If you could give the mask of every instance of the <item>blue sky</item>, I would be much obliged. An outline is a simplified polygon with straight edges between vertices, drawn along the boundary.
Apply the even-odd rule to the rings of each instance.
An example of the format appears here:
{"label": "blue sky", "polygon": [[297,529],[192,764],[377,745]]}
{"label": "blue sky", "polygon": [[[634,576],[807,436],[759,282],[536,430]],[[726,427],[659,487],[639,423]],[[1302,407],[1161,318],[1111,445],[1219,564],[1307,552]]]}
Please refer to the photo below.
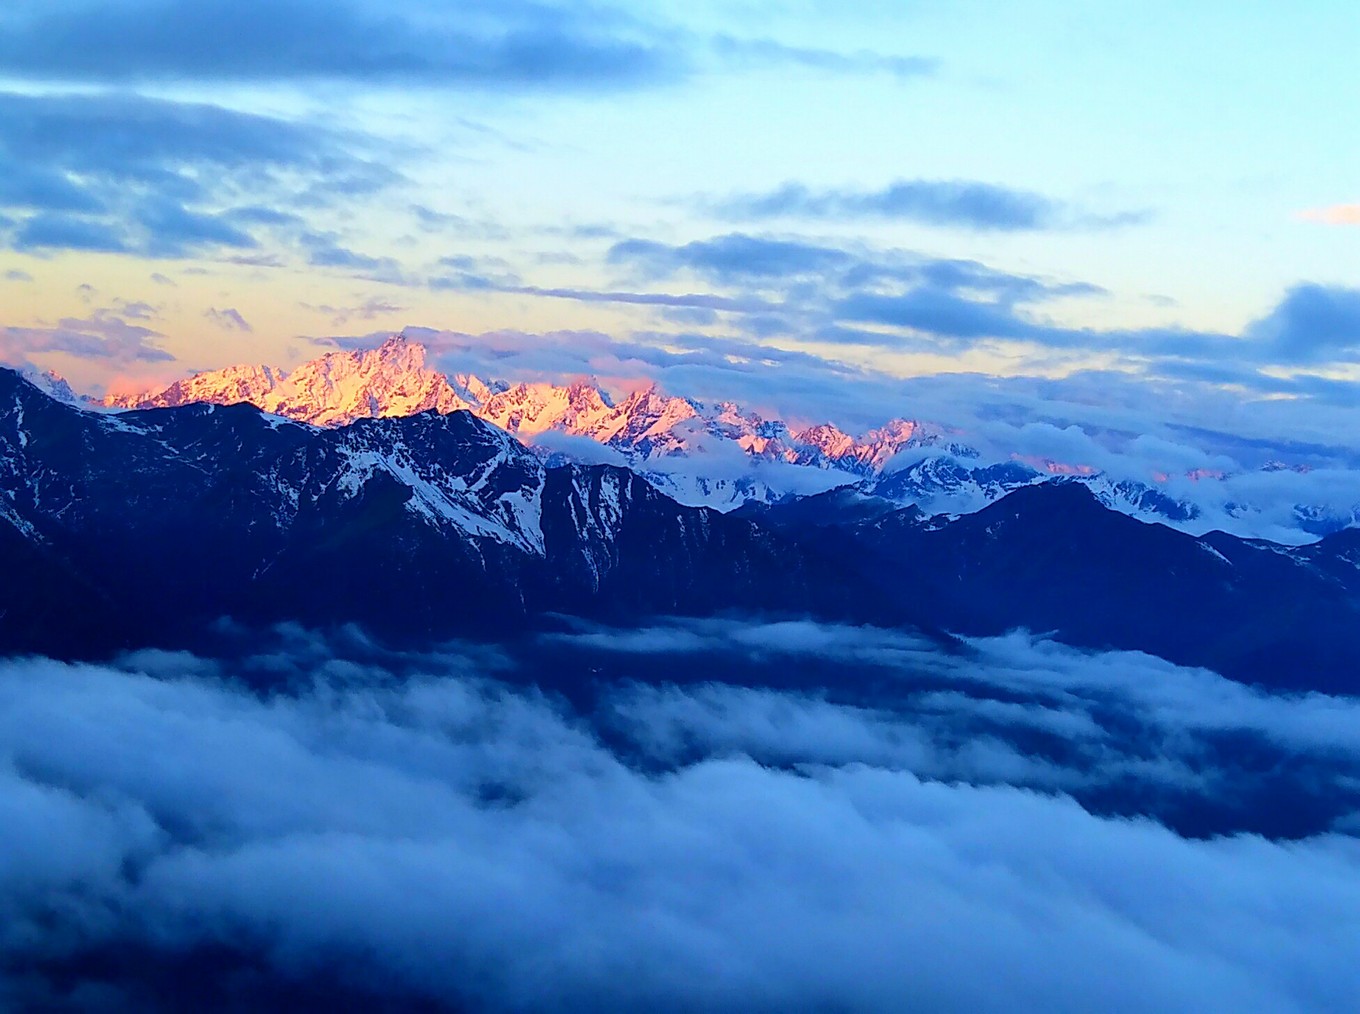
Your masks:
{"label": "blue sky", "polygon": [[[1069,381],[1081,403],[1100,377],[1116,402],[1199,406],[1196,422],[1230,426],[1252,404],[1251,419],[1311,437],[1330,432],[1360,398],[1359,143],[1346,121],[1359,91],[1360,18],[1348,3],[1311,2],[1302,12],[1267,3],[699,3],[656,5],[414,0],[47,0],[7,5],[0,26],[0,356],[58,369],[86,388],[147,382],[242,360],[290,363],[317,353],[316,339],[422,326],[550,352],[551,369],[661,375],[678,362],[744,361],[739,385],[720,368],[685,370],[686,394],[709,398],[766,389],[774,408],[812,395],[819,363],[828,377],[871,376],[886,410],[895,379],[964,374],[1029,383]],[[803,406],[833,415],[854,398]]]}

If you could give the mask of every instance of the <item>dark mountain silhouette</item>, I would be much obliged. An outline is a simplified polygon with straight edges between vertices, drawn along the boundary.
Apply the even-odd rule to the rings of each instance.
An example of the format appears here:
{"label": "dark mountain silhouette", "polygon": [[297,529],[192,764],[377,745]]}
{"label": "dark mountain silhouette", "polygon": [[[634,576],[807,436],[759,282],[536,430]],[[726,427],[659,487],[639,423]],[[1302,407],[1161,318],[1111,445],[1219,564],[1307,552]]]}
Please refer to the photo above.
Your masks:
{"label": "dark mountain silhouette", "polygon": [[1275,687],[1354,690],[1360,670],[1360,532],[1348,529],[1302,549],[1245,541],[1217,532],[1200,539],[1105,508],[1083,484],[1060,481],[1022,487],[974,514],[948,520],[846,490],[727,514],[679,505],[627,468],[545,464],[506,433],[466,412],[361,420],[342,428],[316,429],[262,414],[250,405],[196,405],[99,415],[56,401],[11,371],[0,371],[0,649],[81,656],[137,645],[176,643],[224,616],[248,623],[358,624],[381,636],[432,641],[455,636],[496,637],[520,631],[557,612],[627,624],[658,615],[733,612],[795,615],[986,636],[1023,626],[1080,646],[1141,650]]}

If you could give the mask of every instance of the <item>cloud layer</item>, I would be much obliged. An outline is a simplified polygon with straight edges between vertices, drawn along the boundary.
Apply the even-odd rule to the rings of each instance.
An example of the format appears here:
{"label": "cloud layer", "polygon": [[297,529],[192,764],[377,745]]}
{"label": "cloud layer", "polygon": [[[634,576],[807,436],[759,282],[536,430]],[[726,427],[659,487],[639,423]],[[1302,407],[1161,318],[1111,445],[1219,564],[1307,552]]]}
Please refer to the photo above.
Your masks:
{"label": "cloud layer", "polygon": [[763,302],[723,306],[740,314],[733,323],[753,337],[783,335],[902,351],[931,351],[951,355],[1001,343],[1021,343],[1064,355],[1113,354],[1154,374],[1238,385],[1265,394],[1325,394],[1327,380],[1313,375],[1292,376],[1262,372],[1262,367],[1296,367],[1322,363],[1353,362],[1360,353],[1360,290],[1304,282],[1291,288],[1270,312],[1235,336],[1168,327],[1106,330],[1065,326],[1046,319],[1047,304],[1064,299],[1108,296],[1099,286],[1006,272],[977,261],[935,258],[904,250],[875,250],[766,235],[730,233],[674,246],[638,238],[618,242],[610,249],[608,261],[646,281],[701,279],[730,297],[759,297]]}
{"label": "cloud layer", "polygon": [[98,308],[86,318],[63,318],[51,327],[0,327],[0,362],[27,364],[30,355],[47,352],[57,352],[93,359],[102,359],[121,364],[169,362],[174,358],[157,344],[163,336],[152,328],[134,322],[137,318],[127,313],[125,308]]}
{"label": "cloud layer", "polygon": [[733,69],[796,68],[840,74],[884,74],[904,81],[933,73],[936,61],[859,49],[847,52],[688,29],[636,9],[606,2],[585,5],[541,0],[462,0],[456,3],[355,0],[56,0],[40,6],[18,6],[0,14],[0,72],[47,81],[112,83],[259,82],[298,84],[333,82],[371,86],[425,86],[517,92],[608,91],[629,90],[678,80],[713,62]]}
{"label": "cloud layer", "polygon": [[0,92],[0,209],[14,217],[0,226],[0,236],[14,250],[45,255],[63,250],[129,254],[158,258],[201,255],[256,256],[268,230],[284,230],[284,240],[301,225],[297,217],[259,204],[263,201],[315,209],[387,186],[399,178],[393,171],[363,157],[367,139],[315,125],[208,105],[117,93],[40,95]]}
{"label": "cloud layer", "polygon": [[376,82],[542,87],[592,86],[643,81],[670,73],[679,55],[620,15],[599,8],[588,11],[534,0],[417,4],[404,0],[382,5],[356,0],[138,0],[116,3],[105,0],[62,0],[49,4],[13,8],[0,17],[0,68],[12,74],[81,81],[276,80],[333,79]]}
{"label": "cloud layer", "polygon": [[[279,989],[320,981],[347,996],[489,1008],[836,1009],[1338,1009],[1360,988],[1351,942],[1360,928],[1360,851],[1343,832],[1281,843],[1250,835],[1191,841],[1149,820],[1098,817],[1065,796],[1023,787],[1039,771],[1079,773],[1051,757],[1007,756],[1004,735],[945,745],[933,724],[941,715],[1059,741],[1109,745],[1119,720],[1094,708],[1103,697],[1132,702],[1185,758],[1206,729],[1264,728],[1298,748],[1354,763],[1353,702],[1278,700],[1128,655],[1102,659],[1023,641],[993,642],[952,662],[893,632],[804,625],[676,624],[650,632],[580,631],[546,650],[565,660],[590,636],[595,657],[686,658],[694,676],[725,650],[749,658],[824,659],[916,681],[912,705],[838,703],[808,690],[620,683],[601,697],[592,721],[553,697],[485,679],[510,663],[483,650],[378,663],[293,631],[274,653],[228,663],[149,652],[112,668],[10,660],[0,668],[0,808],[7,830],[0,852],[0,996],[14,1005],[98,997],[105,1008],[174,1006],[141,972],[173,961],[190,968],[182,990],[217,984],[219,1005],[257,995],[262,977]],[[244,954],[253,976],[212,978],[210,956]],[[271,678],[276,689],[259,696],[228,677]],[[532,682],[549,671],[526,667],[513,678]],[[99,960],[110,953],[138,953],[138,962]]]}

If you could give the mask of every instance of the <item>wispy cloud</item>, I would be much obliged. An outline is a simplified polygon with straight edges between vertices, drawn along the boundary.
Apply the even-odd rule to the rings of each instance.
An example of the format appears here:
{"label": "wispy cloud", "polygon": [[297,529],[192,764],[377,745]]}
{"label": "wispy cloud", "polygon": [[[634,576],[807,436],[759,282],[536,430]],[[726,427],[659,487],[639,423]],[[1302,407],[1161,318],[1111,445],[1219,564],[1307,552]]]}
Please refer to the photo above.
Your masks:
{"label": "wispy cloud", "polygon": [[0,358],[10,362],[25,363],[36,353],[56,352],[126,364],[135,362],[148,363],[173,361],[173,356],[160,347],[158,340],[164,336],[149,327],[131,323],[115,309],[96,309],[88,318],[63,318],[54,326],[19,327],[11,326],[0,328]]}
{"label": "wispy cloud", "polygon": [[0,92],[0,206],[14,216],[0,235],[11,247],[36,252],[79,250],[161,257],[254,250],[260,243],[253,229],[279,223],[262,220],[240,194],[270,195],[282,203],[314,198],[337,181],[362,180],[370,187],[386,186],[399,177],[390,169],[363,157],[364,138],[312,125],[203,104],[177,102],[116,93],[38,95]]}
{"label": "wispy cloud", "polygon": [[1113,353],[1149,371],[1219,383],[1234,383],[1264,393],[1321,393],[1327,380],[1310,376],[1284,377],[1262,371],[1269,366],[1293,367],[1355,361],[1360,354],[1360,290],[1309,283],[1294,285],[1271,311],[1235,336],[1169,326],[1132,329],[1106,329],[1064,326],[1044,315],[1044,306],[1059,299],[1101,297],[1106,290],[1084,282],[1051,280],[1003,271],[975,261],[936,259],[908,251],[880,250],[784,237],[731,233],[677,245],[641,239],[622,240],[609,250],[608,262],[646,282],[695,276],[715,285],[738,306],[741,294],[761,296],[766,302],[735,323],[756,338],[779,334],[831,342],[950,354],[998,342],[1026,343],[1069,355]]}
{"label": "wispy cloud", "polygon": [[846,51],[790,45],[768,38],[745,38],[721,34],[711,40],[712,49],[728,66],[745,67],[796,67],[839,74],[885,74],[904,81],[930,76],[938,72],[939,60],[920,56],[895,55],[869,50]]}
{"label": "wispy cloud", "polygon": [[1077,229],[1105,229],[1145,222],[1150,216],[1144,211],[1102,215],[1085,211],[1045,195],[991,183],[968,180],[917,180],[898,180],[878,190],[836,188],[816,189],[794,181],[763,193],[749,194],[708,202],[717,214],[736,219],[798,218],[819,220],[878,219],[910,221],[930,226],[955,227],[981,231],[1023,231]]}
{"label": "wispy cloud", "polygon": [[109,222],[60,213],[46,212],[27,217],[12,233],[10,242],[13,249],[29,252],[64,250],[110,253],[127,253],[133,250],[132,241],[124,229]]}
{"label": "wispy cloud", "polygon": [[248,333],[253,332],[253,327],[242,315],[239,311],[234,308],[219,309],[210,307],[203,315],[222,330],[244,332]]}
{"label": "wispy cloud", "polygon": [[304,303],[299,304],[304,308],[330,317],[332,324],[339,326],[354,320],[369,321],[405,312],[406,308],[381,297],[371,297],[356,306],[334,306],[325,304],[319,305]]}

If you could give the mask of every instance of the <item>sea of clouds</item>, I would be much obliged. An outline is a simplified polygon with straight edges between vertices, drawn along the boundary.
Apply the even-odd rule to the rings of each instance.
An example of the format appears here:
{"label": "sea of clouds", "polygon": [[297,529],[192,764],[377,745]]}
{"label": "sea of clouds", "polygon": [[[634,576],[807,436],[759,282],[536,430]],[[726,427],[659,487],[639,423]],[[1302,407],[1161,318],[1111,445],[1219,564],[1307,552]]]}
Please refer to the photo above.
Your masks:
{"label": "sea of clouds", "polygon": [[149,651],[98,666],[19,658],[0,665],[0,1007],[244,1009],[264,995],[372,1009],[1341,1010],[1360,994],[1360,701],[1316,695],[1279,697],[1134,653],[1084,653],[1023,634],[944,647],[908,633],[868,628],[730,619],[665,621],[644,630],[569,626],[528,646],[458,647],[420,656],[385,653],[352,631],[325,636],[283,627],[259,651],[216,659]]}

